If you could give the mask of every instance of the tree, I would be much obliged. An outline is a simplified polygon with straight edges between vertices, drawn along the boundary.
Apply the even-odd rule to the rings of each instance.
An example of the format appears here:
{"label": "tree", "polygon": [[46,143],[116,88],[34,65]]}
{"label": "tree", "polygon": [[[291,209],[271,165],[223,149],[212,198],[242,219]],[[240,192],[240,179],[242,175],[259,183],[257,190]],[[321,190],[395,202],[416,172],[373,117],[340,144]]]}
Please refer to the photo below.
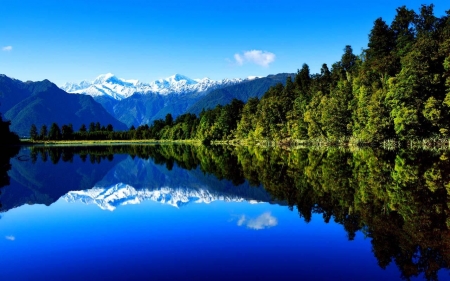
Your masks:
{"label": "tree", "polygon": [[41,126],[39,137],[41,140],[45,140],[47,137],[48,132],[47,127],[45,124]]}
{"label": "tree", "polygon": [[110,124],[108,124],[106,128],[107,131],[109,132],[113,132],[113,126]]}
{"label": "tree", "polygon": [[433,9],[434,11],[434,6],[435,5],[432,4],[428,5],[422,5],[420,9],[420,14],[416,16],[415,21],[416,29],[418,36],[420,36],[424,34],[431,34],[435,32],[437,28],[436,24],[437,26],[438,21],[434,14]]}
{"label": "tree", "polygon": [[72,139],[73,133],[74,133],[72,124],[68,124],[70,125],[63,125],[62,128],[62,139],[67,140]]}
{"label": "tree", "polygon": [[56,123],[52,123],[48,134],[48,138],[51,140],[57,140],[61,139],[61,131],[59,127]]}
{"label": "tree", "polygon": [[394,128],[396,133],[400,139],[405,139],[413,137],[429,137],[431,134],[439,132],[438,119],[440,107],[445,97],[445,82],[442,76],[443,68],[443,62],[438,53],[438,43],[427,36],[419,36],[413,46],[412,50],[402,58],[402,69],[398,75],[390,80],[390,89],[387,95],[387,99],[391,109],[391,116],[394,121]]}
{"label": "tree", "polygon": [[96,131],[95,123],[93,122],[92,121],[89,125],[89,133],[92,133]]}
{"label": "tree", "polygon": [[168,126],[172,126],[173,124],[173,118],[171,114],[169,112],[165,117],[165,124]]}
{"label": "tree", "polygon": [[84,124],[82,124],[79,130],[79,132],[86,132],[87,130],[86,125]]}
{"label": "tree", "polygon": [[244,106],[242,110],[242,114],[237,126],[236,135],[237,138],[245,139],[250,136],[249,135],[255,128],[256,122],[255,118],[256,118],[258,104],[260,100],[256,97],[254,98],[250,98]]}
{"label": "tree", "polygon": [[366,51],[366,56],[367,64],[371,70],[381,76],[382,80],[385,81],[387,75],[395,75],[395,64],[392,63],[393,59],[391,52],[392,52],[395,46],[395,40],[394,33],[382,19],[383,18],[379,18],[375,21],[374,26],[369,35],[369,40],[368,47],[369,47]]}
{"label": "tree", "polygon": [[35,124],[32,124],[30,130],[30,139],[32,140],[36,140],[38,136],[37,128]]}
{"label": "tree", "polygon": [[357,58],[353,53],[352,47],[350,45],[346,45],[344,49],[344,53],[341,59],[341,64],[344,71],[348,73],[349,72],[352,70],[356,63],[356,60]]}
{"label": "tree", "polygon": [[415,21],[416,15],[414,11],[406,8],[406,5],[396,9],[397,13],[390,27],[394,35],[395,41],[394,56],[395,60],[391,63],[395,65],[397,74],[400,70],[401,66],[400,62],[400,58],[406,55],[411,49],[415,39],[415,32],[412,26],[414,21]]}

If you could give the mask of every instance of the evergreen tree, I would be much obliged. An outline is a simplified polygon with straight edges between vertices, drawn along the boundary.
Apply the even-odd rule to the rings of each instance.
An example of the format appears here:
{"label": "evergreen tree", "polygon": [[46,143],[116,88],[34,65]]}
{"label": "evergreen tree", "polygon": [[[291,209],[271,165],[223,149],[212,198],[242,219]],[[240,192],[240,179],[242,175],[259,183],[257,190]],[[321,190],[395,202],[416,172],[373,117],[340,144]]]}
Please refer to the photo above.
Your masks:
{"label": "evergreen tree", "polygon": [[36,140],[38,137],[38,133],[37,128],[35,124],[32,124],[30,130],[30,139],[32,140]]}
{"label": "evergreen tree", "polygon": [[173,118],[171,114],[169,112],[165,117],[165,124],[168,126],[172,126],[173,124]]}
{"label": "evergreen tree", "polygon": [[392,64],[393,59],[392,52],[395,46],[395,40],[394,33],[382,19],[378,18],[375,22],[372,30],[369,36],[368,50],[366,50],[366,63],[372,72],[378,74],[382,81],[386,81],[387,77],[395,75],[396,70],[394,64]]}
{"label": "evergreen tree", "polygon": [[40,130],[39,137],[41,140],[45,140],[47,139],[48,129],[47,131],[47,127],[44,123],[44,125],[42,125]]}
{"label": "evergreen tree", "polygon": [[48,138],[51,140],[60,140],[61,138],[61,131],[59,127],[56,123],[52,123],[48,134]]}
{"label": "evergreen tree", "polygon": [[63,125],[61,129],[61,135],[62,139],[67,140],[69,140],[73,138],[73,133],[74,133],[72,124],[68,124],[70,125]]}
{"label": "evergreen tree", "polygon": [[96,127],[94,122],[91,122],[89,125],[89,133],[92,133],[96,131]]}

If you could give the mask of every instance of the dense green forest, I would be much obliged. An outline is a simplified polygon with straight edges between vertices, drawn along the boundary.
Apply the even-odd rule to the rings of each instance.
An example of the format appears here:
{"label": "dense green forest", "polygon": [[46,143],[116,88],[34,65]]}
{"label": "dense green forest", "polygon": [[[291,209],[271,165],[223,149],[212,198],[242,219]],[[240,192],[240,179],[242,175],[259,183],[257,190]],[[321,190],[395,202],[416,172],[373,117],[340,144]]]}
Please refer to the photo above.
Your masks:
{"label": "dense green forest", "polygon": [[[251,98],[245,103],[235,99],[226,105],[218,105],[214,109],[204,110],[197,116],[188,112],[174,119],[168,113],[165,119],[156,120],[150,125],[143,125],[125,132],[109,132],[100,130],[74,133],[72,138],[101,139],[168,139],[172,140],[195,139],[208,143],[214,140],[237,140],[249,142],[269,141],[284,142],[306,140],[334,142],[341,141],[359,143],[376,143],[390,139],[402,141],[413,139],[448,139],[450,131],[450,9],[441,17],[435,17],[432,5],[422,5],[417,13],[404,6],[399,8],[390,26],[380,18],[376,19],[373,27],[369,34],[368,47],[356,56],[350,46],[345,46],[341,59],[330,66],[323,64],[320,73],[311,74],[308,65],[304,64],[292,80],[289,76],[285,85],[280,83],[270,88],[261,98]],[[45,136],[41,134],[42,138],[53,139],[53,135]]]}

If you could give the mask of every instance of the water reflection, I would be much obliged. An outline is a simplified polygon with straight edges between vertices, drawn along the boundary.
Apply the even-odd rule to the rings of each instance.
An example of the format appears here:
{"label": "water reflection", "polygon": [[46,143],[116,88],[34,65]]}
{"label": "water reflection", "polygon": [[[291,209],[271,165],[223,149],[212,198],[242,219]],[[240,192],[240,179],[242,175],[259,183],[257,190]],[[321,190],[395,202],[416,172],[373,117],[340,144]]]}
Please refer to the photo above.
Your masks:
{"label": "water reflection", "polygon": [[285,151],[238,148],[235,153],[240,156],[239,161],[246,175],[250,175],[255,183],[261,182],[274,197],[280,200],[286,200],[291,208],[296,206],[300,216],[306,221],[310,221],[313,213],[322,214],[325,223],[331,219],[343,225],[350,240],[354,239],[357,231],[363,232],[365,236],[372,238],[373,251],[378,260],[380,267],[385,268],[392,262],[397,265],[405,279],[424,273],[427,279],[437,279],[437,271],[442,268],[448,268],[450,259],[449,236],[449,200],[448,196],[449,180],[449,163],[448,152],[410,151],[393,152],[364,149],[350,152],[339,149]]}
{"label": "water reflection", "polygon": [[[19,147],[10,147],[6,148],[4,147],[0,147],[0,195],[1,195],[3,187],[10,184],[10,178],[8,174],[7,173],[11,168],[10,160],[11,158],[16,156],[18,153],[20,149]],[[1,200],[0,202],[0,208],[2,207]]]}
{"label": "water reflection", "polygon": [[[113,211],[118,205],[136,204],[146,200],[152,200],[178,207],[194,202],[199,203],[210,203],[216,200],[242,202],[272,202],[270,194],[261,186],[250,187],[242,176],[226,170],[226,167],[217,168],[213,163],[207,163],[210,170],[206,176],[200,160],[194,156],[195,152],[193,147],[121,146],[98,147],[31,147],[29,152],[31,161],[22,162],[12,159],[15,168],[9,173],[15,185],[5,189],[5,193],[1,199],[3,203],[3,212],[25,204],[41,204],[50,205],[62,197],[70,202],[79,201],[90,204],[97,204],[100,208]],[[171,157],[175,155],[180,158]]]}
{"label": "water reflection", "polygon": [[[326,224],[332,220],[342,225],[351,241],[359,232],[371,239],[372,249],[380,267],[385,268],[394,262],[405,280],[422,274],[429,280],[437,279],[437,272],[441,269],[448,269],[450,258],[449,215],[450,161],[448,152],[428,151],[389,151],[366,149],[351,151],[339,149],[304,149],[292,151],[246,147],[179,146],[121,146],[78,148],[30,148],[30,161],[22,161],[16,158],[8,159],[14,167],[9,173],[12,185],[4,187],[0,198],[3,212],[25,204],[51,204],[63,196],[68,201],[79,201],[97,205],[104,209],[113,210],[121,205],[139,203],[145,200],[151,200],[179,207],[192,202],[211,202],[215,200],[262,202],[286,205],[292,210],[296,209],[303,220],[310,223],[314,214],[320,214]],[[268,212],[257,215],[237,215],[233,222],[239,226],[254,230],[270,228],[278,224],[277,218]]]}

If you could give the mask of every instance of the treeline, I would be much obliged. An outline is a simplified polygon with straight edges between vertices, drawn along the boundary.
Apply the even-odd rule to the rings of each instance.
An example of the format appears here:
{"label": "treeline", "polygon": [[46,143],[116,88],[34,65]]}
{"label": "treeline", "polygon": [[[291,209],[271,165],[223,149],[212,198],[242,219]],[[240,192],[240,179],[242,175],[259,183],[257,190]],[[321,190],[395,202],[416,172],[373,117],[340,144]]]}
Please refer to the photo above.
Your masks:
{"label": "treeline", "polygon": [[30,130],[30,139],[34,141],[59,140],[102,140],[125,139],[129,139],[128,132],[114,132],[112,125],[102,126],[98,121],[97,123],[91,122],[87,128],[85,124],[82,124],[78,131],[74,131],[72,124],[64,125],[60,128],[58,124],[53,122],[49,129],[46,124],[42,125],[39,131],[35,125],[36,124],[32,124]]}
{"label": "treeline", "polygon": [[150,125],[143,125],[125,132],[79,132],[73,135],[86,139],[167,139],[171,140],[196,139],[207,143],[213,140],[275,141],[298,140],[350,141],[360,143],[376,143],[387,139],[404,140],[423,138],[448,138],[450,134],[450,10],[441,18],[434,16],[433,5],[422,5],[418,12],[400,6],[390,26],[380,17],[375,22],[369,36],[368,48],[359,55],[354,54],[351,46],[346,46],[340,61],[331,65],[323,64],[320,73],[311,74],[308,65],[304,64],[293,79],[288,77],[285,86],[279,84],[270,88],[261,99],[251,98],[245,103],[234,99],[230,104],[202,111],[198,117],[190,113],[179,116],[174,120],[170,113],[164,119],[156,120]]}

